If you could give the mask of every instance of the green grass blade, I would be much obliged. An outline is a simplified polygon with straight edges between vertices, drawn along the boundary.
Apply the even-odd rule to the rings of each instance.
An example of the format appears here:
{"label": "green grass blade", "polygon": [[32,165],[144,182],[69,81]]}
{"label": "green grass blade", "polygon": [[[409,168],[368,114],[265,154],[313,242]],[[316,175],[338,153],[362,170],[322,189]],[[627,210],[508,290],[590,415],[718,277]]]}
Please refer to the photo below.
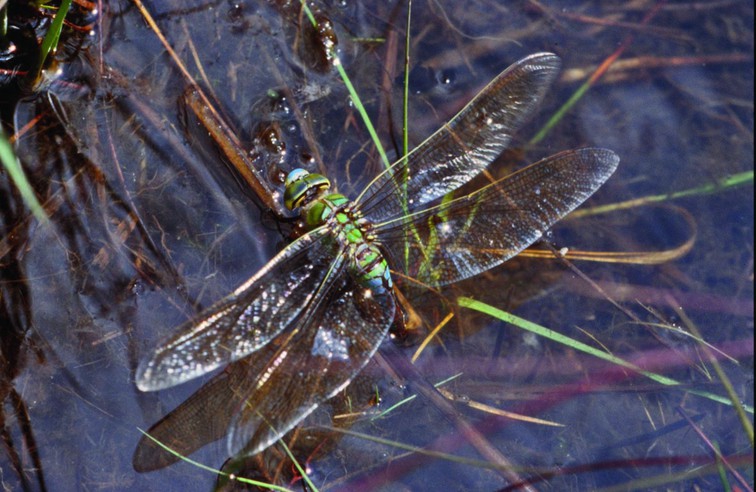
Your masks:
{"label": "green grass blade", "polygon": [[[701,343],[701,349],[711,365],[730,399],[735,409],[742,426],[748,437],[752,448],[754,447],[754,428],[750,418],[747,415],[739,396],[727,374],[711,350],[711,347],[705,343]],[[686,312],[681,308],[677,308],[677,313],[689,331],[699,340],[703,340],[703,335],[693,321],[688,317]]]}
{"label": "green grass blade", "polygon": [[715,455],[716,459],[717,470],[720,480],[720,484],[724,492],[732,492],[732,488],[727,477],[727,471],[723,463],[721,451],[719,446],[717,443],[713,443],[715,447],[716,451]]}
{"label": "green grass blade", "polygon": [[405,54],[404,65],[405,71],[403,85],[404,83],[403,98],[403,135],[402,148],[403,156],[408,155],[409,151],[408,131],[409,93],[410,54],[411,42],[410,44],[411,34],[411,19],[412,1],[408,0],[408,6],[405,42]]}
{"label": "green grass blade", "polygon": [[[465,297],[459,297],[457,301],[459,306],[475,310],[548,339],[614,364],[634,371],[660,384],[667,386],[676,386],[682,384],[678,381],[643,369],[625,360],[578,341],[525,319],[516,316],[479,301]],[[709,392],[688,388],[688,392],[732,407],[732,403],[728,398]],[[744,405],[745,410],[753,414],[753,407]]]}
{"label": "green grass blade", "polygon": [[229,474],[220,470],[213,468],[191,459],[179,453],[166,445],[145,431],[140,428],[137,428],[141,433],[157,444],[160,448],[197,468],[222,476],[230,480],[233,479],[233,480],[271,490],[282,492],[292,492],[288,489],[283,487],[238,476],[232,476]]}
{"label": "green grass blade", "polygon": [[21,194],[22,198],[33,214],[40,222],[46,223],[48,218],[42,206],[38,200],[18,160],[17,159],[10,143],[1,130],[0,132],[0,162]]}
{"label": "green grass blade", "polygon": [[0,1],[0,40],[4,39],[7,35],[8,29],[8,6],[3,2],[5,1]]}
{"label": "green grass blade", "polygon": [[66,17],[72,2],[72,0],[62,0],[61,4],[48,31],[47,32],[40,47],[41,54],[39,64],[35,73],[38,75],[43,67],[48,56],[52,52],[57,48],[65,18]]}
{"label": "green grass blade", "polygon": [[[412,401],[417,398],[417,394],[413,394],[397,402],[388,408],[382,411],[377,415],[371,418],[371,420],[375,420],[384,417],[396,409]],[[458,373],[453,375],[448,378],[434,384],[433,386],[437,388],[441,387],[456,379],[462,375],[462,373]]]}
{"label": "green grass blade", "polygon": [[714,182],[706,184],[685,190],[664,194],[647,196],[633,199],[622,202],[587,208],[574,211],[570,216],[574,218],[600,214],[637,207],[651,203],[658,203],[684,197],[705,195],[717,193],[735,187],[746,185],[752,185],[754,181],[754,171],[750,170],[720,178]]}
{"label": "green grass blade", "polygon": [[[387,156],[368,114],[346,72],[337,53],[333,50],[330,54],[333,60],[333,64],[342,79],[354,105],[360,115],[367,130],[385,166],[388,168],[391,164]],[[314,28],[317,29],[318,23],[305,1],[301,0],[301,4],[304,11]]]}
{"label": "green grass blade", "polygon": [[300,474],[300,475],[309,488],[309,490],[316,492],[320,491],[314,484],[309,477],[304,469],[299,463],[292,453],[289,448],[283,440],[284,439],[279,439],[279,443],[285,450],[289,458],[292,462]]}
{"label": "green grass blade", "polygon": [[565,114],[571,110],[572,108],[592,86],[591,82],[586,82],[567,100],[547,122],[544,126],[529,142],[531,146],[542,141],[551,130],[554,127],[561,121]]}

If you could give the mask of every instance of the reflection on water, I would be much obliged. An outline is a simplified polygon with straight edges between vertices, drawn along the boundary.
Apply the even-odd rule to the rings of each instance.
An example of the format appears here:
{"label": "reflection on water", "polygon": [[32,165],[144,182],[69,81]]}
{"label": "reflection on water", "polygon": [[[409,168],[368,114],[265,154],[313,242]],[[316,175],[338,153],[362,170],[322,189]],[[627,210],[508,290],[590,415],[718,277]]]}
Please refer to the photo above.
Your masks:
{"label": "reflection on water", "polygon": [[[62,73],[45,93],[2,109],[4,128],[9,135],[29,124],[15,150],[53,220],[47,227],[30,220],[11,184],[2,180],[2,342],[4,415],[3,482],[12,488],[74,490],[85,488],[146,489],[211,489],[215,477],[183,463],[149,474],[134,473],[131,460],[140,432],[186,398],[199,385],[155,394],[138,393],[132,380],[137,361],[166,333],[240,284],[280,249],[291,227],[263,212],[178,102],[186,83],[131,3],[105,2],[85,51],[66,50]],[[558,488],[584,489],[692,470],[699,457],[710,458],[690,426],[654,434],[681,419],[677,406],[692,418],[732,458],[750,447],[733,409],[686,392],[691,389],[726,394],[701,348],[688,335],[638,325],[554,261],[523,259],[444,293],[428,292],[411,303],[430,330],[453,309],[455,316],[417,361],[418,372],[431,383],[462,372],[449,389],[464,398],[453,405],[500,453]],[[539,145],[523,144],[577,87],[572,81],[561,81],[516,143],[525,147],[518,164],[565,149],[596,144],[614,149],[624,165],[594,203],[606,203],[685,190],[753,169],[753,5],[718,2],[684,10],[668,3],[646,27],[640,22],[651,6],[612,2],[545,2],[523,6],[483,0],[465,4],[443,2],[413,7],[412,64],[456,76],[447,88],[412,88],[410,141],[417,145],[507,64],[533,51],[556,51],[568,69],[588,69],[604,60],[630,32],[636,36],[622,59],[638,62],[593,87]],[[190,72],[202,81],[244,145],[253,149],[261,127],[276,124],[287,152],[258,161],[275,186],[278,172],[304,164],[333,178],[342,193],[362,188],[381,166],[336,74],[320,70],[306,57],[312,40],[302,40],[298,10],[266,4],[170,5],[148,6]],[[644,321],[698,328],[706,340],[740,361],[739,367],[714,351],[740,399],[752,405],[753,194],[751,184],[674,200],[697,221],[696,243],[684,258],[661,265],[578,263],[579,268]],[[370,389],[306,421],[299,455],[319,487],[377,487],[388,482],[414,490],[455,487],[490,491],[506,485],[498,472],[471,463],[453,463],[351,435],[339,439],[321,429],[335,414],[359,415],[349,429],[414,446],[426,446],[483,461],[435,406],[420,398],[376,421],[360,416],[376,384],[385,406],[401,398],[401,377],[382,366],[370,369]],[[386,144],[398,138],[401,90],[393,86],[402,73],[404,6],[352,2],[323,8],[338,35],[341,57]],[[672,248],[688,237],[661,209],[640,207],[624,213],[568,221],[549,237],[561,248],[625,251]],[[457,295],[471,296],[636,362],[685,384],[672,389],[455,305]],[[239,465],[249,477],[295,476],[277,448],[259,462]],[[512,421],[475,408],[469,401],[562,423],[560,428]],[[222,446],[208,446],[192,457],[218,469],[228,458]],[[708,489],[718,479],[705,472],[698,484]]]}

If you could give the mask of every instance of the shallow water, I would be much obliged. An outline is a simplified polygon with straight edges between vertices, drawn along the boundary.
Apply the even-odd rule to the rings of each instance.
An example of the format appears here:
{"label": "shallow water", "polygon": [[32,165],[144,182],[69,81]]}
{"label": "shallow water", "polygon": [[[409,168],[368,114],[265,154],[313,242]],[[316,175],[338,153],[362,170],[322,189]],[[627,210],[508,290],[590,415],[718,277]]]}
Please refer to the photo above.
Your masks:
{"label": "shallow water", "polygon": [[[29,221],[4,183],[3,278],[6,446],[0,462],[3,483],[13,489],[48,489],[208,490],[217,478],[185,462],[143,475],[132,471],[132,455],[141,433],[201,386],[201,380],[159,393],[140,393],[132,380],[137,362],[176,326],[235,288],[280,250],[291,227],[262,209],[248,186],[230,172],[180,99],[188,84],[131,3],[111,1],[98,19],[96,39],[67,66],[48,92],[15,107],[15,129],[41,116],[15,147],[43,200],[54,205],[49,226]],[[432,383],[462,373],[446,388],[461,398],[451,407],[536,487],[581,490],[615,486],[652,488],[660,477],[691,473],[672,480],[671,489],[722,487],[714,471],[698,472],[698,465],[712,463],[711,452],[678,412],[680,408],[753,483],[751,470],[741,468],[753,452],[733,407],[693,394],[691,390],[727,395],[703,348],[685,335],[635,322],[622,308],[649,324],[695,325],[705,339],[737,362],[715,353],[741,402],[753,406],[753,184],[747,177],[743,186],[723,187],[600,215],[564,220],[547,238],[560,248],[595,251],[669,251],[695,239],[689,253],[653,264],[574,261],[602,292],[553,259],[519,258],[474,279],[411,299],[429,331],[451,311],[456,315],[415,364],[419,376]],[[563,58],[564,73],[533,118],[518,134],[510,160],[491,166],[493,176],[564,149],[596,145],[614,150],[622,158],[618,172],[586,205],[601,205],[689,190],[753,170],[753,6],[745,2],[664,4],[646,26],[641,21],[657,3],[467,1],[413,5],[410,145],[419,144],[506,66],[527,54],[551,50]],[[298,10],[283,4],[166,2],[146,6],[190,72],[206,87],[247,148],[265,128],[276,128],[288,151],[283,156],[257,142],[257,160],[274,186],[278,171],[302,165],[328,174],[342,192],[354,196],[382,166],[339,78],[318,61],[316,47],[300,36]],[[409,445],[435,449],[476,461],[456,462],[321,429],[344,402],[338,398],[308,421],[300,455],[318,488],[352,490],[499,490],[508,483],[438,402],[420,398],[380,419],[360,418],[344,428]],[[400,134],[401,80],[406,9],[403,5],[342,2],[322,5],[322,11],[334,24],[342,59],[390,155]],[[621,357],[681,383],[673,388],[457,305],[458,296],[473,297]],[[351,388],[353,409],[373,411],[366,403],[376,384],[386,407],[413,390],[413,374],[391,374],[397,358],[387,350]],[[540,142],[527,144],[592,71],[626,41],[623,66],[598,81]],[[302,487],[276,456],[265,456],[266,465],[246,464],[244,476],[259,468],[296,490]],[[563,428],[518,422],[472,407],[469,401],[563,424]],[[229,457],[222,441],[191,455],[199,462],[220,469]],[[410,358],[417,345],[401,350]]]}

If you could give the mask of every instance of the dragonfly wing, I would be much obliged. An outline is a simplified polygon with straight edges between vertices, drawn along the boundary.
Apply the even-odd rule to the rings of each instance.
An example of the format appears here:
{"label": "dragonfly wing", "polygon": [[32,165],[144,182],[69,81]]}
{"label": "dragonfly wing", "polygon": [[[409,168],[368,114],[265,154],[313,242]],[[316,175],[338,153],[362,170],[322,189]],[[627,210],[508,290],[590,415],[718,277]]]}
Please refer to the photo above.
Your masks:
{"label": "dragonfly wing", "polygon": [[228,439],[229,453],[251,455],[262,451],[299,423],[319,405],[342,390],[369,361],[386,335],[395,313],[395,303],[392,292],[375,293],[357,285],[349,275],[337,275],[336,280],[330,285],[318,304],[308,309],[294,331],[283,333],[261,350],[247,359],[255,371],[246,383],[246,397],[234,419]]}
{"label": "dragonfly wing", "polygon": [[[539,53],[527,57],[513,64],[493,80],[460,112],[408,155],[406,160],[399,160],[376,178],[356,201],[367,218],[375,222],[394,217],[406,210],[411,211],[454,190],[476,176],[507,148],[514,133],[543,97],[559,70],[560,60],[556,55],[549,53]],[[402,203],[403,197],[407,197],[408,203],[406,207]]]}
{"label": "dragonfly wing", "polygon": [[473,192],[414,214],[376,225],[376,232],[385,251],[389,253],[392,266],[431,286],[441,286],[473,276],[506,261],[536,241],[556,222],[577,207],[597,190],[614,172],[619,162],[618,156],[611,151],[594,147],[563,152],[542,160]]}
{"label": "dragonfly wing", "polygon": [[[180,460],[179,456],[187,456],[207,444],[226,436],[231,421],[233,409],[237,409],[242,398],[236,390],[255,375],[250,373],[249,366],[238,361],[211,379],[191,396],[150,428],[147,433],[151,437],[143,436],[137,444],[132,461],[133,468],[139,472],[147,472],[163,468]],[[176,454],[167,451],[154,441],[156,440],[173,450]]]}
{"label": "dragonfly wing", "polygon": [[197,319],[191,320],[177,328],[175,333],[160,344],[151,357],[142,361],[136,372],[136,384],[141,391],[154,391],[174,386],[203,375],[260,349],[293,321],[310,301],[329,270],[336,254],[330,244],[323,244],[329,233],[324,227],[299,238],[282,251],[257,273],[227,297],[201,313]]}

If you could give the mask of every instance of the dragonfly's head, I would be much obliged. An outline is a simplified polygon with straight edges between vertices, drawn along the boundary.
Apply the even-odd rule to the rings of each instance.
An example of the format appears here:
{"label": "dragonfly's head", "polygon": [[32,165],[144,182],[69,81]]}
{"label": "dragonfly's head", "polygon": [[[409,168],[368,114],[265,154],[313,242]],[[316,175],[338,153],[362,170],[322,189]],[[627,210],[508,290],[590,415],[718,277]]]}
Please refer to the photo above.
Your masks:
{"label": "dragonfly's head", "polygon": [[330,188],[330,181],[325,177],[319,174],[309,172],[303,169],[293,169],[287,176],[285,180],[284,204],[288,210],[293,210],[306,205],[325,192]]}

